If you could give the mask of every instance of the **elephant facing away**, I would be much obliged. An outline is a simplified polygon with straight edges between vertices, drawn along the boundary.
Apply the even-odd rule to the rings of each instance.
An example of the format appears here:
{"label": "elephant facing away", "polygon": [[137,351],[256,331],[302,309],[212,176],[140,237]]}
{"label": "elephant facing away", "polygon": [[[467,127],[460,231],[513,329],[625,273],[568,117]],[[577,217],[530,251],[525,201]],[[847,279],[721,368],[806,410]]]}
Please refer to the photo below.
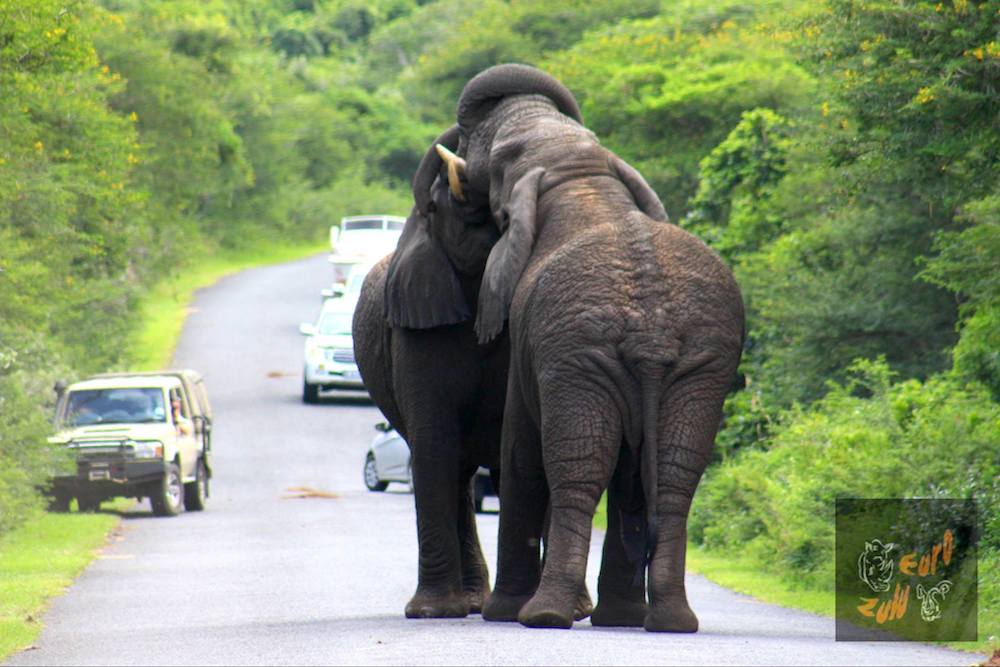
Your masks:
{"label": "elephant facing away", "polygon": [[[537,94],[538,82],[552,77],[525,65],[502,65],[487,70],[468,82],[458,106],[464,170],[453,170],[454,185],[470,204],[489,205],[502,235],[490,253],[479,295],[476,329],[481,343],[509,331],[511,358],[502,438],[500,544],[497,583],[482,613],[487,620],[516,620],[533,627],[571,627],[574,593],[584,580],[593,512],[603,491],[609,489],[609,527],[592,624],[601,625],[642,625],[650,631],[696,631],[698,622],[687,601],[684,583],[687,516],[693,494],[711,454],[725,396],[740,360],[744,326],[742,298],[731,272],[714,252],[694,236],[666,222],[660,207],[637,189],[638,174],[600,145],[592,133],[560,112],[550,99]],[[551,513],[544,567],[537,549],[547,503]]]}

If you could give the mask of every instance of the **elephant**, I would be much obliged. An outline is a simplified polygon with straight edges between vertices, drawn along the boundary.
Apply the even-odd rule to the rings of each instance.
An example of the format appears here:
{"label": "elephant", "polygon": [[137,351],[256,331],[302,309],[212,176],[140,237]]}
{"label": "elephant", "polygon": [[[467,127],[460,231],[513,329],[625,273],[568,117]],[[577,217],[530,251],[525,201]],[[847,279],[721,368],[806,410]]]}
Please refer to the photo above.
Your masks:
{"label": "elephant", "polygon": [[[711,455],[725,397],[739,364],[744,336],[744,310],[738,283],[719,256],[695,236],[668,222],[660,201],[635,170],[601,145],[592,132],[560,110],[549,91],[562,85],[549,75],[527,65],[507,64],[485,70],[467,83],[458,102],[459,157],[449,157],[449,196],[473,207],[489,207],[500,236],[489,253],[478,296],[475,330],[482,345],[504,336],[509,340],[510,362],[501,441],[500,522],[497,581],[482,611],[485,620],[514,621],[533,627],[572,627],[575,593],[584,582],[593,514],[603,491],[609,490],[608,528],[598,586],[598,603],[590,619],[594,625],[642,626],[649,631],[695,632],[699,622],[688,603],[684,582],[687,516],[695,489]],[[544,563],[538,550],[547,506],[550,514]]]}
{"label": "elephant", "polygon": [[[410,446],[419,549],[418,587],[404,609],[408,618],[462,617],[480,610],[489,590],[488,572],[478,537],[470,481],[480,464],[498,470],[499,444],[509,351],[505,334],[482,346],[477,341],[473,326],[479,286],[488,253],[500,235],[487,211],[466,205],[449,195],[447,178],[438,178],[443,162],[433,147],[422,159],[413,180],[414,204],[395,251],[371,268],[362,286],[352,326],[357,364],[372,399]],[[457,126],[440,135],[436,144],[456,148]]]}

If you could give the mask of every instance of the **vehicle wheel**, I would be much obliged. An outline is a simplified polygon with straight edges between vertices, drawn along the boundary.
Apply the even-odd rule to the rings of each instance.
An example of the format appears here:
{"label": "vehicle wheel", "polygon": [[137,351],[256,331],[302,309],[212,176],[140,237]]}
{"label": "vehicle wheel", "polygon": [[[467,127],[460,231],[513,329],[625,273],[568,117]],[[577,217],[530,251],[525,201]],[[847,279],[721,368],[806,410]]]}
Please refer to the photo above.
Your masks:
{"label": "vehicle wheel", "polygon": [[184,484],[184,506],[186,511],[200,511],[204,510],[207,496],[207,471],[203,461],[199,460],[196,470],[196,481]]}
{"label": "vehicle wheel", "polygon": [[304,381],[303,384],[303,402],[307,404],[315,404],[319,402],[319,386],[310,384]]}
{"label": "vehicle wheel", "polygon": [[181,481],[180,469],[176,463],[170,463],[161,483],[157,485],[155,491],[151,494],[150,499],[154,515],[159,516],[174,516],[180,513],[183,508],[184,486]]}
{"label": "vehicle wheel", "polygon": [[84,513],[92,513],[98,511],[100,507],[101,501],[95,498],[87,496],[79,496],[77,499],[79,512]]}
{"label": "vehicle wheel", "polygon": [[364,468],[364,481],[365,485],[370,491],[379,492],[384,491],[388,486],[388,482],[382,481],[379,478],[375,459],[372,453],[369,453],[366,458]]}

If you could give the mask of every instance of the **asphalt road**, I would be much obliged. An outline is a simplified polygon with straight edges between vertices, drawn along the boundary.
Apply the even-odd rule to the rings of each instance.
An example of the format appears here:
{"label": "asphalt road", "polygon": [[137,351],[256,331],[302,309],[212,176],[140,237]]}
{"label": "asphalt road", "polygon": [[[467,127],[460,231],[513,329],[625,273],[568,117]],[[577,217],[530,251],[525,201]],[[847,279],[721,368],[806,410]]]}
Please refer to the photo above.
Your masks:
{"label": "asphalt road", "polygon": [[[986,658],[913,643],[835,643],[831,620],[759,603],[691,575],[688,582],[690,602],[701,619],[701,631],[693,636],[650,634],[641,630],[594,628],[584,621],[571,630],[530,630],[515,624],[489,624],[474,616],[461,620],[405,620],[402,608],[415,587],[417,550],[412,496],[393,484],[386,493],[369,493],[362,484],[361,463],[381,413],[363,401],[328,398],[316,407],[301,403],[302,340],[297,325],[316,316],[320,291],[331,275],[329,264],[321,257],[245,272],[198,293],[175,357],[175,365],[199,369],[205,376],[216,414],[214,449],[216,474],[206,512],[154,519],[145,503],[125,514],[119,534],[63,597],[56,599],[44,617],[45,629],[35,648],[12,656],[7,665],[163,664],[862,664],[867,665],[974,664]],[[482,515],[479,528],[491,569],[495,569],[496,515]],[[595,593],[601,534],[592,541],[589,584]],[[336,498],[300,497],[302,488],[335,494]]]}

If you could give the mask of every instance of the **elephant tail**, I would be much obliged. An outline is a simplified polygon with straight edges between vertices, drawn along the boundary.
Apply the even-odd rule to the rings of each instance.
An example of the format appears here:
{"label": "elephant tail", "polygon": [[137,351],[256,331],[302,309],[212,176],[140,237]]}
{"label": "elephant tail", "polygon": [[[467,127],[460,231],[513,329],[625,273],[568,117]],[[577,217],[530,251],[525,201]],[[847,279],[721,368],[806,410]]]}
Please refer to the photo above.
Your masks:
{"label": "elephant tail", "polygon": [[651,562],[655,554],[658,532],[657,500],[659,495],[658,489],[659,445],[658,441],[661,398],[665,368],[657,364],[640,367],[642,405],[642,439],[640,461],[640,476],[645,500],[647,520],[645,566]]}

